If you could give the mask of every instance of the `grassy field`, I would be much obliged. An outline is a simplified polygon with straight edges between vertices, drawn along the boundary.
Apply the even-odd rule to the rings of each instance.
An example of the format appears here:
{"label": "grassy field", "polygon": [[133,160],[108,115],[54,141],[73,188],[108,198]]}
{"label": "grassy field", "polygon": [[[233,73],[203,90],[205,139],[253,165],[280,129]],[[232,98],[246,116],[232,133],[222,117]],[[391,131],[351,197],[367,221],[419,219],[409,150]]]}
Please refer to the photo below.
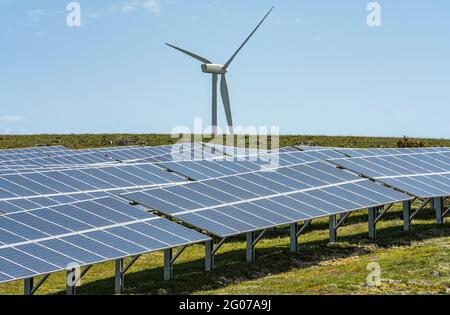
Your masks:
{"label": "grassy field", "polygon": [[[160,252],[146,255],[140,258],[127,274],[125,280],[125,294],[336,294],[450,294],[450,225],[448,220],[441,226],[435,225],[433,212],[427,208],[413,221],[413,230],[403,233],[400,206],[395,206],[377,226],[378,240],[370,241],[367,237],[367,211],[361,211],[351,214],[345,225],[338,230],[338,242],[333,244],[328,243],[328,223],[326,219],[316,220],[308,230],[299,239],[299,251],[296,255],[289,252],[288,228],[280,228],[267,234],[257,246],[256,264],[248,265],[245,261],[245,243],[243,238],[230,239],[220,250],[216,256],[214,272],[203,272],[204,260],[204,247],[200,245],[191,246],[180,256],[175,265],[175,278],[171,281],[163,281],[163,256]],[[117,136],[101,135],[79,136],[69,135],[65,136],[27,136],[19,137],[9,136],[0,138],[0,147],[24,147],[36,144],[61,144],[72,148],[110,146],[118,139],[127,139],[148,144],[166,144],[170,136]],[[78,289],[77,294],[112,294],[114,290],[114,264],[110,262],[94,266],[82,280],[82,286]],[[318,145],[366,147],[395,146],[398,139],[311,137],[286,136],[281,139],[282,145],[311,141]],[[64,294],[66,274],[60,273],[49,277],[36,294]],[[366,285],[367,265],[370,261],[380,264],[382,281],[380,287],[370,287]],[[0,286],[0,294],[23,294],[23,282],[13,282]],[[450,140],[421,140],[427,145],[450,145]]]}
{"label": "grassy field", "polygon": [[[118,135],[86,134],[88,135],[32,135],[16,136],[0,135],[0,149],[27,147],[38,145],[63,145],[73,149],[89,148],[131,144],[138,145],[162,145],[175,143],[178,139],[167,135],[156,134],[144,135],[116,134]],[[341,136],[337,137],[321,136],[291,136],[287,135],[279,137],[280,147],[303,143],[307,143],[322,146],[359,147],[363,148],[368,147],[396,147],[400,138],[381,138],[359,137],[347,137]],[[425,146],[450,146],[450,139],[419,139],[418,142]]]}

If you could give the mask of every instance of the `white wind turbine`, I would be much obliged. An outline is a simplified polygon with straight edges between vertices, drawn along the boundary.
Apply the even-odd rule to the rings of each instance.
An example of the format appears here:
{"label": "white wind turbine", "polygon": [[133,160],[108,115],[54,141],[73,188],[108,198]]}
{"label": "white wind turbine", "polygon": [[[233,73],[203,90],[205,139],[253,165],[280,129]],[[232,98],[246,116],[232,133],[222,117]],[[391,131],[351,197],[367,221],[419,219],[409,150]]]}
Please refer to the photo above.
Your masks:
{"label": "white wind turbine", "polygon": [[254,34],[274,8],[273,6],[233,55],[231,57],[224,65],[220,64],[215,64],[203,57],[183,49],[167,43],[165,44],[196,59],[203,63],[201,66],[202,72],[212,74],[212,131],[215,135],[217,131],[217,92],[218,74],[221,78],[220,88],[222,101],[224,106],[225,112],[230,133],[233,133],[233,126],[230,102],[226,74],[228,72],[228,68],[234,59],[240,51],[246,44]]}

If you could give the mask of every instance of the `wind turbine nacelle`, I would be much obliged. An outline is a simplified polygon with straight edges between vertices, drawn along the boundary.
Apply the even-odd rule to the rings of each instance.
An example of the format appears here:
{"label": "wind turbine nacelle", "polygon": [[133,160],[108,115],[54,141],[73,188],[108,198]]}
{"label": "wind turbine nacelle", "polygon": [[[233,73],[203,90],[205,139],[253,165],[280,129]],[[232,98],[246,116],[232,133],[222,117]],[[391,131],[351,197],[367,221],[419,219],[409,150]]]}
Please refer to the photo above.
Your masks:
{"label": "wind turbine nacelle", "polygon": [[228,72],[227,71],[224,67],[224,65],[218,64],[202,64],[201,68],[204,73],[220,74],[224,74]]}

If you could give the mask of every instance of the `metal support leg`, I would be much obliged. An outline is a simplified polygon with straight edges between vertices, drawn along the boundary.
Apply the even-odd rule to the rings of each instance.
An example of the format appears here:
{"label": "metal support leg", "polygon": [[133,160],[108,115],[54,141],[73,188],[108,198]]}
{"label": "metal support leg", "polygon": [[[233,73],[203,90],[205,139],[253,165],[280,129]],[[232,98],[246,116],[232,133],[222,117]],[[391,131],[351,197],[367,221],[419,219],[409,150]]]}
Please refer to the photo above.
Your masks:
{"label": "metal support leg", "polygon": [[347,220],[348,216],[348,213],[344,213],[346,214],[341,214],[339,217],[339,222],[340,220],[342,224],[345,224]]}
{"label": "metal support leg", "polygon": [[403,202],[403,215],[404,227],[404,231],[409,231],[411,228],[411,218],[410,220],[411,212],[411,201],[408,200]]}
{"label": "metal support leg", "polygon": [[124,289],[124,259],[118,259],[116,260],[115,261],[115,293],[118,294],[122,294]]}
{"label": "metal support leg", "polygon": [[34,282],[34,278],[29,278],[24,280],[24,295],[32,295],[33,293]]}
{"label": "metal support leg", "polygon": [[169,280],[171,279],[173,274],[172,271],[172,263],[171,265],[172,257],[172,249],[167,249],[165,250],[164,251],[164,280]]}
{"label": "metal support leg", "polygon": [[335,215],[333,215],[329,217],[329,234],[330,242],[336,242],[337,240],[337,216]]}
{"label": "metal support leg", "polygon": [[378,211],[378,208],[369,208],[368,211],[368,228],[369,238],[371,239],[375,239],[376,237],[376,222],[375,222]]}
{"label": "metal support leg", "polygon": [[76,279],[77,275],[77,273],[75,269],[72,269],[67,271],[66,282],[66,294],[69,295],[75,295],[76,293],[76,285],[79,279]]}
{"label": "metal support leg", "polygon": [[296,223],[292,223],[294,224],[290,224],[290,251],[293,253],[297,253],[298,249],[298,239],[297,235],[298,231],[298,224]]}
{"label": "metal support leg", "polygon": [[246,259],[248,263],[254,263],[255,259],[254,242],[255,238],[255,234],[254,232],[250,232],[246,234],[247,243],[246,252]]}
{"label": "metal support leg", "polygon": [[211,240],[205,242],[205,271],[209,272],[210,271],[213,269],[214,261],[214,256],[212,252],[213,248],[213,241]]}
{"label": "metal support leg", "polygon": [[443,198],[440,197],[438,198],[431,199],[435,201],[433,201],[433,207],[435,211],[436,215],[436,223],[439,224],[443,224],[443,214],[442,216],[443,208]]}

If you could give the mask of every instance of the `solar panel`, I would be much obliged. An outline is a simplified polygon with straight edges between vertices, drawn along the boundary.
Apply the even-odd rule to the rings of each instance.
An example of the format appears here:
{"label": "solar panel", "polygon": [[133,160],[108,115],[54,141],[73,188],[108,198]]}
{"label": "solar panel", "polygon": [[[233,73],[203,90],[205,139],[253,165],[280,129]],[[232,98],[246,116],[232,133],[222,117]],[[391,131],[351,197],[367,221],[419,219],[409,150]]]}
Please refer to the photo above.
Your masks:
{"label": "solar panel", "polygon": [[31,157],[25,158],[22,156],[17,157],[15,156],[8,156],[6,159],[6,156],[0,157],[0,161],[1,165],[20,166],[30,165],[37,166],[46,166],[69,165],[78,165],[89,164],[106,163],[110,163],[114,161],[110,158],[98,153],[75,153],[72,151],[66,152],[65,150],[64,153],[57,156],[49,156],[46,154],[41,154],[42,156],[30,158]]}
{"label": "solar panel", "polygon": [[210,148],[204,146],[200,143],[194,143],[187,142],[185,143],[153,147],[149,146],[118,147],[110,148],[105,148],[82,150],[77,150],[78,152],[93,153],[98,153],[118,161],[127,162],[158,162],[171,161],[175,159],[184,160],[194,160],[211,158],[224,155],[215,151]]}
{"label": "solar panel", "polygon": [[159,167],[152,164],[123,164],[114,166],[92,167],[80,169],[56,170],[4,175],[0,177],[0,198],[5,200],[41,196],[48,196],[71,193],[90,192],[101,190],[105,191],[137,187],[168,184],[185,181],[183,178],[172,173],[167,172]]}
{"label": "solar panel", "polygon": [[348,157],[362,157],[379,156],[394,155],[405,154],[426,153],[449,152],[450,148],[448,147],[434,147],[412,148],[349,148],[333,147],[335,148],[327,147],[305,146],[296,146],[300,149],[307,152],[329,150],[334,150]]}
{"label": "solar panel", "polygon": [[198,143],[185,143],[180,144],[153,147],[147,146],[118,147],[76,150],[56,151],[22,154],[23,155],[11,154],[0,157],[0,164],[16,165],[17,166],[25,165],[44,166],[69,165],[80,165],[84,164],[109,163],[113,161],[130,162],[155,162],[170,161],[175,159],[184,160],[194,160],[212,158],[224,155]]}
{"label": "solar panel", "polygon": [[0,217],[0,283],[12,281],[65,270],[73,263],[83,266],[115,259],[128,257],[165,249],[193,244],[206,241],[211,239],[204,235],[136,208],[119,199],[107,197],[67,205],[43,208],[36,210],[11,214]]}
{"label": "solar panel", "polygon": [[424,198],[441,197],[450,195],[450,152],[439,152],[437,153],[418,153],[388,156],[366,157],[333,160],[333,162],[345,168],[356,172],[365,176],[373,178],[398,189],[409,193],[415,196]]}
{"label": "solar panel", "polygon": [[43,147],[22,148],[16,149],[18,148],[10,149],[1,149],[0,151],[0,155],[28,154],[37,153],[45,153],[52,152],[65,151],[69,151],[71,150],[63,146],[41,146]]}
{"label": "solar panel", "polygon": [[158,163],[160,166],[189,178],[196,180],[200,180],[217,177],[233,175],[255,171],[262,170],[306,163],[314,161],[343,157],[343,155],[331,150],[325,150],[322,152],[301,152],[297,150],[295,151],[285,152],[263,153],[256,155],[228,158],[206,160]]}
{"label": "solar panel", "polygon": [[123,196],[149,208],[160,212],[207,231],[213,235],[224,237],[312,219],[411,199],[410,197],[363,178],[321,162],[312,162],[306,164],[283,167],[272,171],[260,171],[218,178],[125,194]]}

